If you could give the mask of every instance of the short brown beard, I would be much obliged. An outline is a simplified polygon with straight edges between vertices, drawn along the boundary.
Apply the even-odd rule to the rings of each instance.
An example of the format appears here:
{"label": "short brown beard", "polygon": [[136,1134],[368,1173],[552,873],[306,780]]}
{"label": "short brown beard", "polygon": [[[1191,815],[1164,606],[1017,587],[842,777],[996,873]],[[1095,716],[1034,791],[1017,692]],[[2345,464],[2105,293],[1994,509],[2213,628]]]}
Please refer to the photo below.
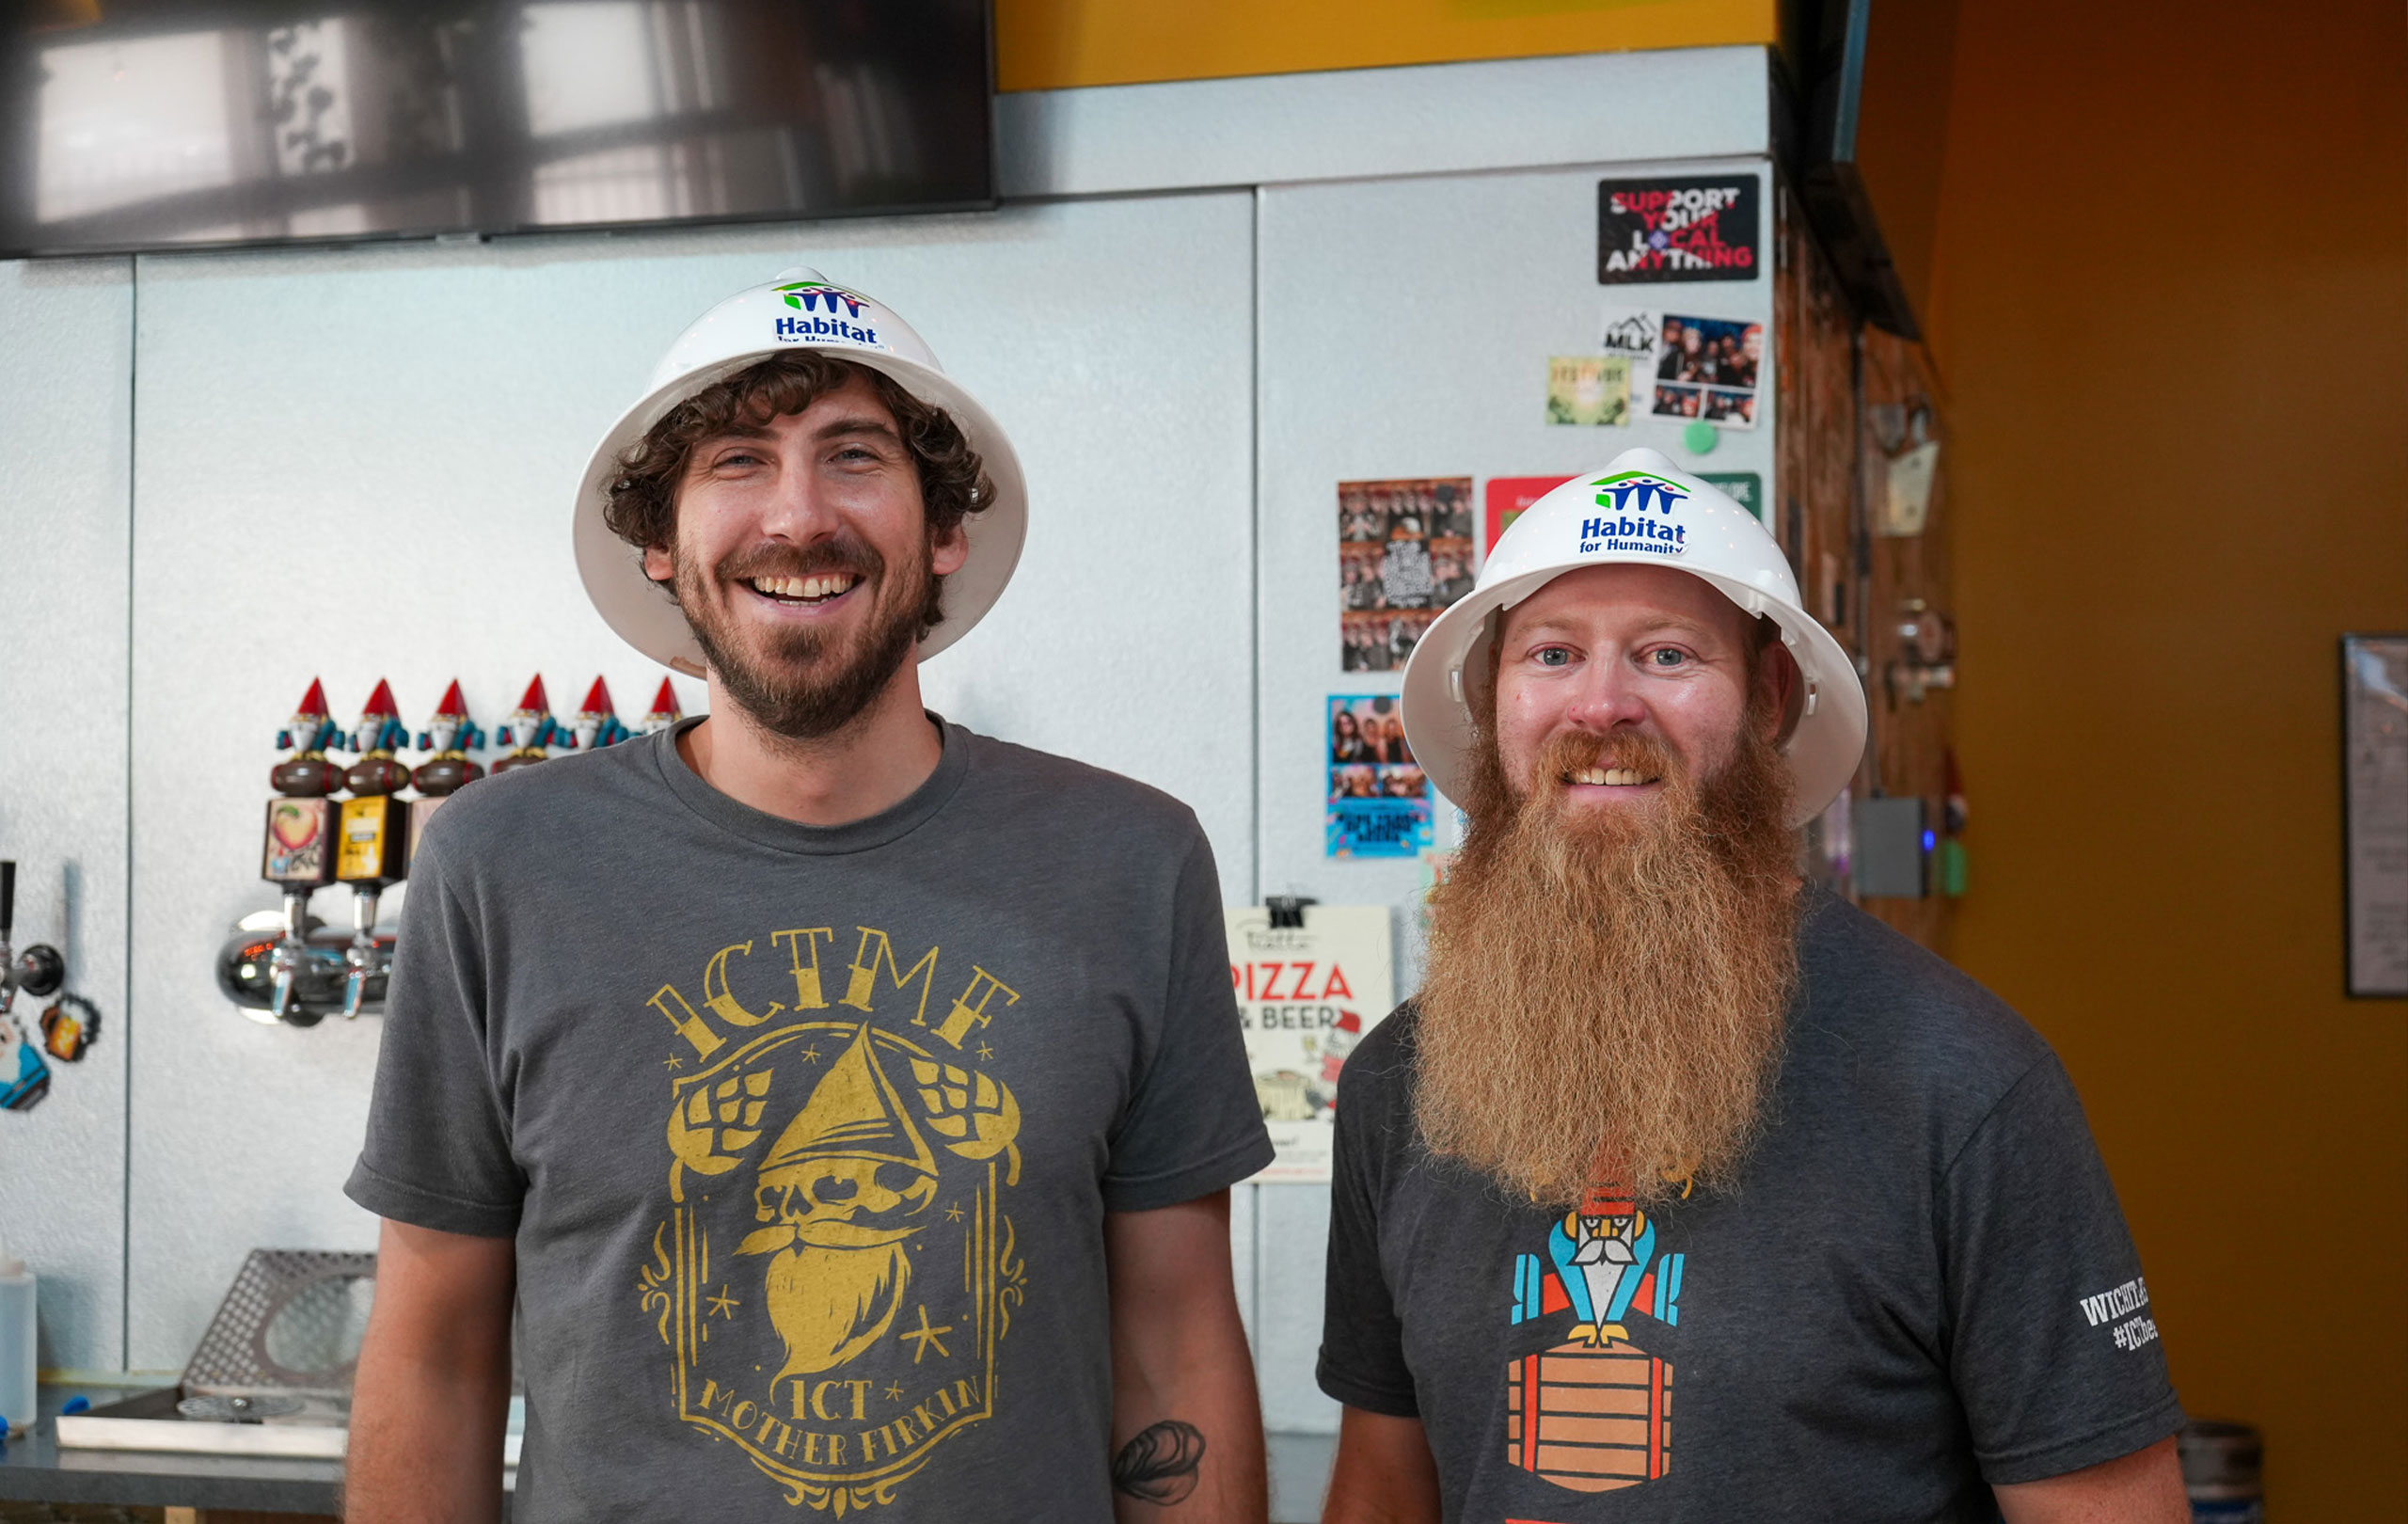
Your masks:
{"label": "short brown beard", "polygon": [[[875,700],[911,655],[923,632],[941,618],[942,579],[932,571],[933,546],[926,547],[914,564],[907,561],[890,585],[889,566],[876,548],[847,532],[804,550],[762,545],[733,554],[707,572],[679,556],[673,588],[706,661],[733,703],[771,733],[809,741],[833,734],[850,723]],[[856,595],[873,600],[869,623],[847,647],[838,648],[823,631],[797,627],[780,634],[759,660],[737,646],[721,622],[720,597],[745,595],[733,588],[758,576],[800,577],[845,570],[861,576]]]}
{"label": "short brown beard", "polygon": [[[1701,786],[1654,737],[1566,733],[1551,741],[1520,799],[1505,784],[1493,740],[1484,740],[1475,765],[1467,839],[1446,883],[1433,896],[1427,978],[1418,996],[1418,1122],[1430,1149],[1476,1167],[1518,1198],[1568,1207],[1592,1183],[1624,1183],[1641,1203],[1731,1183],[1759,1130],[1776,1076],[1796,967],[1796,902],[1785,767],[1751,711],[1734,757]],[[1565,772],[1618,765],[1666,780],[1656,809],[1565,818]]]}

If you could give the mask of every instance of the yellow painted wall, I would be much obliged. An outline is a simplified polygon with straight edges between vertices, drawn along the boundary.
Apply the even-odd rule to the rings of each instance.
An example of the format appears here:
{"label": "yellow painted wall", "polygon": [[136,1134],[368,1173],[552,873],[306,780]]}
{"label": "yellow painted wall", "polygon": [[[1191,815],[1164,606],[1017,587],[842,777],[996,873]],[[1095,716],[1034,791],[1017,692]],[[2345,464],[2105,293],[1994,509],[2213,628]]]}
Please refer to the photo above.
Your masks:
{"label": "yellow painted wall", "polygon": [[1958,746],[1972,802],[1972,888],[1954,930],[1956,960],[2019,1006],[2056,1044],[2079,1084],[2138,1238],[2178,1389],[2194,1414],[2243,1417],[2268,1431],[2271,1517],[2288,1524],[2403,1516],[2408,1492],[2408,1004],[2343,998],[2337,638],[2344,629],[2408,629],[2408,20],[2397,0],[2331,0],[2280,16],[2237,0],[1964,0],[1941,204],[1935,349],[1952,391],[1961,668]]}
{"label": "yellow painted wall", "polygon": [[1168,0],[995,0],[998,85],[1006,91],[1605,51],[1773,42],[1777,34],[1774,0],[1225,0],[1182,4]]}

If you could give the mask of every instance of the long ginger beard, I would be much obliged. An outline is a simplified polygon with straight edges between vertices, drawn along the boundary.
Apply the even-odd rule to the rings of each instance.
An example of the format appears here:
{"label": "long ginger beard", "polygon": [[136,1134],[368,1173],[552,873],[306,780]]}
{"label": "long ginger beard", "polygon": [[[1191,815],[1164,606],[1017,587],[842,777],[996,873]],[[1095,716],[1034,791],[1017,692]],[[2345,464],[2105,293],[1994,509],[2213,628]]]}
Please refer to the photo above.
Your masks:
{"label": "long ginger beard", "polygon": [[[1518,799],[1503,779],[1494,741],[1484,740],[1471,790],[1468,837],[1446,883],[1433,896],[1427,978],[1419,994],[1418,1121],[1428,1145],[1537,1202],[1568,1207],[1592,1183],[1625,1182],[1642,1204],[1732,1181],[1762,1122],[1782,1046],[1784,1012],[1796,978],[1796,908],[1785,769],[1751,714],[1733,759],[1702,784],[1654,737],[1566,733],[1551,740]],[[1654,809],[1564,813],[1564,774],[1588,767],[1626,767],[1666,780]]]}

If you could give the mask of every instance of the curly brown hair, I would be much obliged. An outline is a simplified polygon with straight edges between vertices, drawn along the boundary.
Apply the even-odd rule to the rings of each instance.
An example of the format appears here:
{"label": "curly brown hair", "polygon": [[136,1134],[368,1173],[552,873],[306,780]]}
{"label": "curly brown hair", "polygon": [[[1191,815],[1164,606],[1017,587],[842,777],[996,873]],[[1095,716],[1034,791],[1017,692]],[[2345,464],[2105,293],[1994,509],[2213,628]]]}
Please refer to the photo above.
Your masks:
{"label": "curly brown hair", "polygon": [[673,546],[677,494],[695,446],[734,425],[760,426],[780,416],[802,413],[817,399],[863,378],[894,417],[920,480],[928,540],[932,546],[992,502],[995,490],[979,456],[947,412],[916,397],[881,371],[814,351],[775,355],[706,388],[673,409],[616,459],[619,473],[608,487],[604,521],[614,533],[639,548]]}

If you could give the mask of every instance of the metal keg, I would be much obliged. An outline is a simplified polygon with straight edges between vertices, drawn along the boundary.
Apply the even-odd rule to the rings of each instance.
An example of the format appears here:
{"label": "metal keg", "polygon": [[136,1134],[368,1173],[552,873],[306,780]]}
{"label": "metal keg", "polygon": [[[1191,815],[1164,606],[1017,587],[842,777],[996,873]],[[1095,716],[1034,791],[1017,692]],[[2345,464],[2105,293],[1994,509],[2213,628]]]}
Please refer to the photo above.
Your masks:
{"label": "metal keg", "polygon": [[2262,1472],[2262,1440],[2258,1430],[2243,1423],[2202,1420],[2189,1422],[2178,1437],[2178,1451],[2194,1524],[2263,1524]]}

